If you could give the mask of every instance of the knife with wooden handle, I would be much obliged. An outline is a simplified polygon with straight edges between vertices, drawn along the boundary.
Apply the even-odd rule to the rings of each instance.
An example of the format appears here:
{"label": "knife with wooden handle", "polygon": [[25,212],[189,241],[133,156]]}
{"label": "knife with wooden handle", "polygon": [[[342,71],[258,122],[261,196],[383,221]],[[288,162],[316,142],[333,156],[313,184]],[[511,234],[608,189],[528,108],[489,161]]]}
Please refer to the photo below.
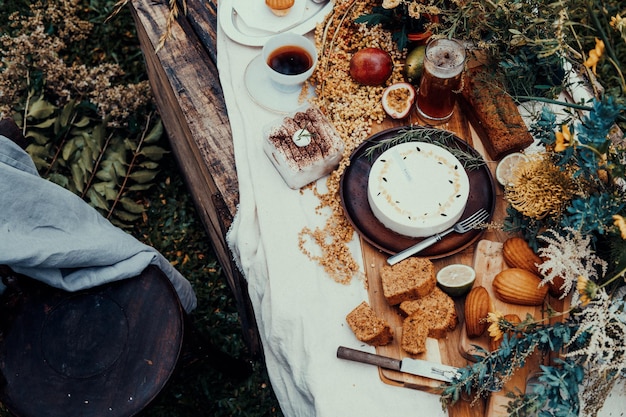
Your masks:
{"label": "knife with wooden handle", "polygon": [[374,365],[387,369],[403,372],[419,376],[446,382],[451,382],[454,377],[458,375],[458,368],[451,366],[419,359],[408,358],[398,359],[370,353],[346,347],[340,346],[337,351],[337,357],[343,359]]}

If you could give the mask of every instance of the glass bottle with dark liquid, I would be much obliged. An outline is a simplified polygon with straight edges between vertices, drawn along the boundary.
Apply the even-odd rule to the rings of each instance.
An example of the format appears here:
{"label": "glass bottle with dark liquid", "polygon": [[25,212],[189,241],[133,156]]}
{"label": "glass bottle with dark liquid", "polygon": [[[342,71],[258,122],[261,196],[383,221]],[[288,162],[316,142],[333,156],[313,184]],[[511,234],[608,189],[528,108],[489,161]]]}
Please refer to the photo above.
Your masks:
{"label": "glass bottle with dark liquid", "polygon": [[302,48],[297,46],[287,45],[276,49],[268,56],[268,65],[274,70],[282,74],[289,75],[297,75],[305,72],[313,65],[313,60],[310,54]]}
{"label": "glass bottle with dark liquid", "polygon": [[456,99],[454,92],[460,88],[466,55],[464,47],[458,41],[447,39],[437,39],[427,44],[424,60],[424,69],[421,80],[416,101],[416,105],[419,115],[427,121],[438,122],[446,122],[452,115]]}

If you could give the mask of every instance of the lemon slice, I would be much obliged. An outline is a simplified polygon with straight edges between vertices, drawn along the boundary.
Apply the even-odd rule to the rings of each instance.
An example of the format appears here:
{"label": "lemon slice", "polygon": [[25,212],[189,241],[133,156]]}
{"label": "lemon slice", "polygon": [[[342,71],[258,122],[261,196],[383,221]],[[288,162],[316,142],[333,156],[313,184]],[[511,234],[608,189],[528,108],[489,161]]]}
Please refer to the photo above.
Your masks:
{"label": "lemon slice", "polygon": [[438,273],[436,277],[440,288],[449,295],[454,297],[461,296],[468,292],[471,288],[475,280],[476,274],[474,269],[468,265],[460,264],[454,264],[443,267]]}
{"label": "lemon slice", "polygon": [[528,161],[529,159],[525,154],[518,152],[507,155],[503,158],[498,164],[496,168],[496,178],[499,183],[504,186],[511,185],[514,177],[515,170],[520,163]]}

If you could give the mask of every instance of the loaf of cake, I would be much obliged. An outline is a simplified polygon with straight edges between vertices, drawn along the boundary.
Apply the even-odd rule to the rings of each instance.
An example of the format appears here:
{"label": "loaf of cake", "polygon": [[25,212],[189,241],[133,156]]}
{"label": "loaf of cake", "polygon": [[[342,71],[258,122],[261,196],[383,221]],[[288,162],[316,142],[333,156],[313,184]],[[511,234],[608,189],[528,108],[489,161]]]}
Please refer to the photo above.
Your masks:
{"label": "loaf of cake", "polygon": [[479,135],[486,150],[492,159],[498,160],[510,153],[521,151],[533,143],[533,139],[520,115],[516,105],[512,99],[506,92],[501,83],[496,82],[493,75],[487,74],[483,67],[478,67],[468,70],[464,78],[463,90],[459,102],[465,114]]}
{"label": "loaf of cake", "polygon": [[393,340],[393,334],[390,325],[383,319],[379,318],[367,302],[363,301],[346,316],[346,320],[354,333],[358,340],[373,346],[380,346],[388,344]]}
{"label": "loaf of cake", "polygon": [[390,305],[396,305],[406,301],[414,300],[427,295],[436,287],[436,277],[434,265],[428,258],[411,257],[393,265],[384,265],[381,269],[381,281],[383,289],[383,294],[385,298]]}
{"label": "loaf of cake", "polygon": [[426,348],[426,340],[428,337],[435,338],[444,338],[448,332],[454,329],[458,323],[458,318],[453,300],[436,286],[431,293],[416,300],[406,301],[400,304],[400,310],[409,315],[403,320],[401,343],[402,349],[408,353],[417,354],[425,352]]}
{"label": "loaf of cake", "polygon": [[265,140],[263,144],[264,151],[289,187],[293,189],[298,189],[328,174],[339,164],[344,150],[344,143],[334,127],[317,107],[312,106],[298,111],[277,121],[265,128]]}

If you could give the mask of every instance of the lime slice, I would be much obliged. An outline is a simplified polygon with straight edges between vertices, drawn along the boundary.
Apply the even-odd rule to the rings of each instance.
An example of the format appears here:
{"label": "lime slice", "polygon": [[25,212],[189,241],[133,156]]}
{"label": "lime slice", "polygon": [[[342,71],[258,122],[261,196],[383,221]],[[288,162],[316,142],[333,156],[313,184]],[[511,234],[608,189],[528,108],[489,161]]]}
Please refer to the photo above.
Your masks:
{"label": "lime slice", "polygon": [[498,164],[496,168],[496,178],[499,183],[504,186],[508,185],[512,185],[513,180],[515,171],[517,167],[521,162],[525,162],[529,160],[529,159],[525,154],[518,152],[507,155],[503,158]]}
{"label": "lime slice", "polygon": [[452,264],[441,269],[437,274],[437,282],[442,290],[449,295],[455,297],[464,295],[470,290],[475,280],[476,274],[472,267],[462,264]]}

